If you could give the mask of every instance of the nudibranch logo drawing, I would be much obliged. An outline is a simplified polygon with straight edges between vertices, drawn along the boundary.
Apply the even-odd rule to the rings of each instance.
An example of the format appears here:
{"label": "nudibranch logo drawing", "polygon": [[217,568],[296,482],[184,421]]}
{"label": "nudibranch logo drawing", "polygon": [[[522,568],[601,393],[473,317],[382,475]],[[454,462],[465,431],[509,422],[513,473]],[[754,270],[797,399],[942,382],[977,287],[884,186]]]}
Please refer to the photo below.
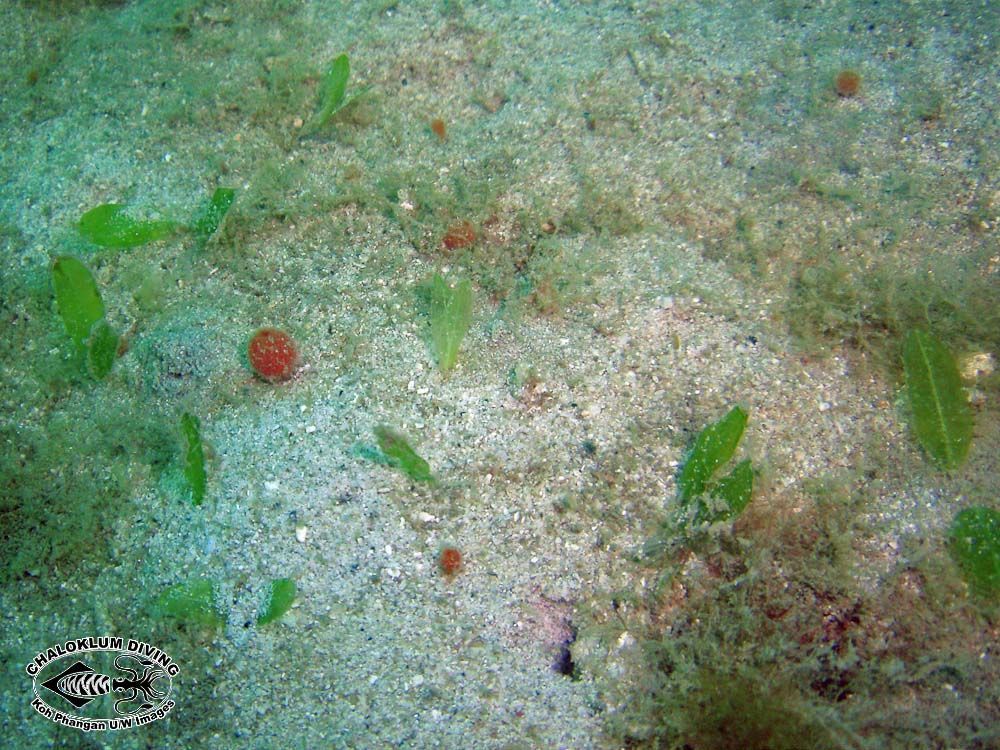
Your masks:
{"label": "nudibranch logo drawing", "polygon": [[151,723],[167,715],[176,703],[170,697],[174,679],[180,668],[168,655],[158,648],[138,640],[115,637],[87,637],[66,641],[39,652],[26,667],[26,671],[33,679],[34,700],[31,705],[38,713],[56,723],[86,731],[120,730]]}

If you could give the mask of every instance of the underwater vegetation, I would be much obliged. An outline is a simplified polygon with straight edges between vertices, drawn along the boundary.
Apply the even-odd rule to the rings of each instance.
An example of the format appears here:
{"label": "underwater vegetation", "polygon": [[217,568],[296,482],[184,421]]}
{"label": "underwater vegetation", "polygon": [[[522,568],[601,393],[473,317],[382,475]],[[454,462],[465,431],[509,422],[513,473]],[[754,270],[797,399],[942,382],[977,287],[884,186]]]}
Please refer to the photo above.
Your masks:
{"label": "underwater vegetation", "polygon": [[[15,279],[6,279],[19,307],[29,315],[31,321],[21,329],[6,324],[2,345],[7,355],[17,350],[21,366],[4,386],[8,402],[47,403],[44,419],[10,419],[0,427],[0,483],[0,581],[35,580],[43,588],[83,567],[106,564],[115,525],[137,512],[131,500],[137,488],[159,476],[177,457],[176,419],[162,414],[147,399],[121,388],[121,379],[107,377],[124,344],[106,318],[105,298],[86,264],[69,255],[59,255],[39,271],[29,288]],[[29,358],[23,346],[27,338],[41,344]]]}
{"label": "underwater vegetation", "polygon": [[[667,605],[653,613],[656,624],[672,623],[657,633],[652,664],[657,678],[678,688],[671,699],[655,693],[656,708],[674,733],[664,731],[662,747],[706,750],[713,748],[861,747],[814,703],[826,699],[848,703],[862,692],[859,662],[880,660],[852,635],[876,617],[837,587],[836,571],[825,568],[791,584],[795,595],[813,606],[808,614],[777,587],[760,596],[761,579],[781,569],[758,566],[743,538],[724,528],[714,538],[720,550],[698,549],[688,558],[708,571],[701,579],[683,581],[691,598],[675,608],[688,611],[674,618]],[[420,173],[427,165],[394,177],[378,160],[391,158],[344,150],[335,156],[360,159],[345,170],[344,184],[363,179],[386,190],[381,203],[367,199],[401,224],[418,250],[446,256],[491,304],[526,299],[545,315],[565,306],[563,252],[567,233],[613,237],[639,230],[647,222],[628,195],[619,195],[609,183],[595,179],[566,217],[540,202],[513,220],[495,210],[483,185],[494,172],[485,158],[472,174],[435,180]],[[676,476],[677,504],[695,526],[734,521],[739,531],[760,520],[762,492],[750,460],[737,457],[749,415],[737,406],[699,433]],[[891,339],[896,363],[901,336],[913,324],[868,303],[876,286],[822,261],[803,264],[796,302],[815,300],[813,324],[832,340],[847,340],[858,331]],[[932,341],[916,339],[914,366],[904,366],[915,434],[929,457],[946,469],[962,464],[970,443],[960,439],[962,424],[941,395],[948,379]],[[202,246],[218,231],[235,199],[235,190],[220,187],[189,224],[133,220],[125,207],[110,203],[86,214],[79,231],[90,241],[106,247],[133,247],[187,231]],[[472,321],[473,285],[464,280],[453,286],[437,275],[426,286],[430,350],[443,376],[453,372]],[[948,549],[972,589],[985,593],[996,588],[996,517],[981,507],[958,515],[948,536]],[[59,306],[64,326],[97,378],[110,371],[118,339],[105,320],[100,295],[90,275],[90,286],[81,282],[83,333],[76,337]],[[218,627],[227,620],[218,584],[200,580],[182,583],[160,596],[158,614],[185,623]],[[321,81],[317,111],[301,133],[330,128],[355,97],[348,97],[350,66],[346,54],[335,58]],[[192,412],[184,412],[180,422],[184,476],[195,506],[204,501],[207,479],[201,425]],[[433,481],[432,469],[401,434],[386,426],[374,430],[383,458],[416,482]],[[812,200],[863,207],[859,189],[819,170],[799,181],[800,193]],[[256,621],[263,626],[284,616],[296,599],[295,581],[277,578],[266,587]],[[294,370],[294,345],[255,355],[252,343],[247,350],[251,366],[265,380],[282,380]],[[466,123],[449,134],[442,119],[433,121],[428,135],[424,113],[420,135],[439,155],[462,144]],[[294,165],[274,191],[273,216],[313,219],[316,213],[295,214],[314,194],[296,205],[281,202],[281,190],[296,191]],[[948,671],[956,693],[975,688],[964,680],[969,672],[930,657],[911,672]],[[802,548],[826,550],[844,542],[804,519]],[[834,84],[843,110],[862,104],[875,80],[866,75],[864,97],[858,97],[861,81]],[[133,467],[96,449],[88,457],[93,470],[127,476]],[[436,563],[446,577],[462,569],[462,552],[449,546],[441,549]],[[176,460],[176,411],[162,418],[172,466]],[[500,192],[516,182],[507,168],[495,171]],[[935,324],[934,333],[955,348],[956,341]],[[828,99],[834,99],[828,75],[820,83]],[[903,669],[886,658],[876,669]],[[588,113],[585,127],[603,137]],[[780,544],[766,550],[780,556]]]}
{"label": "underwater vegetation", "polygon": [[374,430],[379,448],[387,459],[390,464],[398,468],[414,481],[427,482],[433,482],[434,478],[427,461],[417,454],[404,437],[387,426],[377,426]]}
{"label": "underwater vegetation", "polygon": [[708,492],[711,496],[724,502],[723,508],[712,511],[701,500],[695,517],[696,524],[706,520],[713,522],[731,519],[743,511],[749,502],[752,494],[753,476],[750,460],[746,459],[738,463],[729,474],[710,486],[709,482],[715,473],[733,457],[748,421],[748,414],[737,405],[718,421],[704,428],[698,435],[677,479],[678,501],[682,507]]}
{"label": "underwater vegetation", "polygon": [[200,420],[186,411],[181,417],[180,422],[181,433],[184,440],[183,473],[191,493],[192,504],[196,506],[201,505],[205,497],[207,482],[207,475],[205,467],[204,451],[200,431]]}
{"label": "underwater vegetation", "polygon": [[74,343],[78,352],[84,354],[89,371],[94,378],[100,380],[108,375],[118,354],[119,337],[105,320],[105,310],[99,291],[91,273],[80,261],[70,256],[59,256],[53,262],[51,268],[51,279],[58,310],[66,331]]}
{"label": "underwater vegetation", "polygon": [[437,273],[421,290],[427,298],[431,343],[440,371],[447,375],[455,366],[462,341],[471,325],[472,319],[473,294],[470,280],[461,280],[451,286]]}
{"label": "underwater vegetation", "polygon": [[93,377],[99,380],[105,378],[110,372],[114,362],[117,357],[120,343],[120,337],[103,318],[94,325],[87,343],[87,362],[88,370]]}
{"label": "underwater vegetation", "polygon": [[312,119],[304,125],[302,132],[303,136],[311,134],[329,124],[338,114],[370,89],[370,85],[360,89],[348,98],[346,94],[348,81],[350,74],[350,64],[347,54],[341,54],[332,61],[322,81],[321,85],[318,111]]}
{"label": "underwater vegetation", "polygon": [[708,425],[699,432],[677,475],[677,489],[676,506],[672,514],[644,544],[644,553],[648,558],[661,559],[665,553],[681,543],[691,542],[691,537],[710,524],[735,520],[749,505],[753,491],[754,473],[750,459],[742,459],[723,477],[715,478],[719,470],[731,461],[734,456],[748,421],[748,414],[741,406],[735,406],[720,419]]}
{"label": "underwater vegetation", "polygon": [[104,317],[105,312],[103,302],[91,273],[81,262],[70,256],[61,256],[53,261],[51,268],[52,282],[58,309],[67,333],[79,349],[84,349],[93,325]]}
{"label": "underwater vegetation", "polygon": [[136,247],[170,237],[181,231],[188,231],[194,236],[199,246],[203,246],[219,227],[235,198],[236,191],[232,188],[217,188],[189,225],[171,220],[140,220],[129,216],[127,205],[112,203],[102,204],[84,213],[78,224],[79,233],[89,241],[102,247],[122,249]]}
{"label": "underwater vegetation", "polygon": [[[221,597],[218,582],[205,578],[197,578],[173,585],[161,593],[152,604],[151,610],[153,615],[159,618],[170,618],[179,624],[215,629],[225,625],[227,616]],[[266,625],[279,619],[294,605],[297,589],[294,580],[289,578],[279,578],[271,581],[268,585],[256,619],[257,625]]]}
{"label": "underwater vegetation", "polygon": [[971,407],[965,394],[955,359],[943,343],[927,332],[917,329],[908,334],[903,345],[903,361],[908,399],[912,415],[914,433],[927,454],[944,470],[955,469],[965,461],[971,443],[973,423]]}
{"label": "underwater vegetation", "polygon": [[279,619],[290,609],[294,602],[296,594],[296,584],[292,578],[280,578],[272,581],[269,585],[263,604],[256,621],[258,626],[267,624]]}
{"label": "underwater vegetation", "polygon": [[817,245],[801,268],[792,269],[783,316],[791,333],[805,350],[814,353],[825,353],[834,344],[844,345],[871,358],[873,366],[895,376],[899,368],[899,345],[912,329],[924,329],[956,350],[973,349],[995,351],[1000,342],[1000,311],[992,281],[964,266],[953,267],[940,258],[931,259],[918,268],[906,267],[880,257],[876,266],[864,273],[835,255],[825,254]]}
{"label": "underwater vegetation", "polygon": [[45,431],[34,427],[1,429],[0,473],[3,477],[3,491],[0,495],[0,581],[22,581],[29,578],[50,579],[57,572],[75,571],[80,566],[107,564],[108,541],[117,522],[135,513],[130,501],[139,478],[161,471],[170,461],[170,453],[177,440],[162,417],[130,402],[121,404],[121,409],[100,411],[103,400],[91,390],[80,389],[66,409],[50,418]]}
{"label": "underwater vegetation", "polygon": [[202,247],[218,229],[233,203],[236,195],[236,190],[232,188],[226,188],[220,187],[215,190],[209,200],[192,222],[190,230]]}
{"label": "underwater vegetation", "polygon": [[181,224],[168,220],[137,220],[128,215],[126,205],[111,203],[99,205],[83,214],[78,225],[81,235],[89,241],[102,247],[119,248],[131,248],[171,236],[180,228]]}
{"label": "underwater vegetation", "polygon": [[690,747],[707,750],[819,750],[844,747],[824,724],[811,715],[792,684],[777,679],[769,683],[757,678],[706,665],[695,672],[691,693],[682,700],[678,714],[681,719],[679,732]]}
{"label": "underwater vegetation", "polygon": [[152,611],[155,616],[163,618],[171,618],[184,625],[201,626],[214,629],[223,626],[226,620],[226,616],[220,596],[218,585],[213,581],[202,577],[173,585],[161,593],[152,605]]}
{"label": "underwater vegetation", "polygon": [[320,107],[316,117],[316,127],[327,124],[336,112],[342,108],[346,94],[346,88],[350,73],[349,57],[345,54],[341,54],[332,61],[322,82],[320,97]]}
{"label": "underwater vegetation", "polygon": [[949,551],[973,591],[982,596],[996,599],[1000,594],[1000,512],[994,509],[985,507],[972,507],[960,511],[954,519],[948,533],[948,543]]}
{"label": "underwater vegetation", "polygon": [[469,220],[464,220],[449,226],[442,239],[443,246],[448,250],[453,250],[466,248],[472,246],[476,240],[476,231],[474,226]]}
{"label": "underwater vegetation", "polygon": [[[646,601],[624,599],[629,608],[607,609],[604,644],[611,647],[624,628],[638,639],[640,664],[620,715],[611,718],[611,730],[623,747],[680,750],[804,748],[961,747],[988,749],[996,739],[988,703],[997,670],[981,656],[991,648],[1000,559],[1000,513],[975,507],[958,514],[949,536],[949,551],[969,586],[965,587],[935,541],[899,564],[876,591],[858,581],[853,541],[866,500],[862,483],[848,484],[845,479],[812,484],[799,513],[786,513],[758,498],[734,523],[709,539],[694,538],[647,570],[661,579]],[[953,688],[983,697],[958,706],[947,692]],[[969,588],[986,601],[966,595]]]}

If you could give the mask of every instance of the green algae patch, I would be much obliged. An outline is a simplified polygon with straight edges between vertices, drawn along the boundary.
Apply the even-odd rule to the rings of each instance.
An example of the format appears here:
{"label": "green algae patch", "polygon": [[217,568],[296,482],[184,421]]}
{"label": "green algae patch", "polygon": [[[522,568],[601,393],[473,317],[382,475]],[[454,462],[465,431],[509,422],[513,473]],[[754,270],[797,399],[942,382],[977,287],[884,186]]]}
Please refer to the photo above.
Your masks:
{"label": "green algae patch", "polygon": [[404,437],[386,426],[377,426],[374,430],[380,449],[387,458],[390,464],[400,469],[412,480],[423,482],[433,482],[434,478],[427,461],[417,454]]}
{"label": "green algae patch", "polygon": [[949,530],[948,537],[948,549],[953,559],[960,569],[964,578],[974,592],[985,597],[994,598],[1000,597],[1000,511],[985,507],[972,507],[961,511],[957,514]]}
{"label": "green algae patch", "polygon": [[204,452],[200,431],[200,422],[197,417],[185,412],[182,416],[180,422],[181,431],[184,442],[183,472],[191,493],[192,504],[196,506],[201,505],[205,498],[207,483],[207,475],[205,467]]}
{"label": "green algae patch", "polygon": [[927,454],[944,470],[957,469],[965,460],[971,443],[973,423],[972,412],[963,388],[957,364],[952,354],[942,342],[927,332],[917,329],[908,333],[903,346],[903,361],[908,399],[912,414],[914,433]]}
{"label": "green algae patch", "polygon": [[712,523],[731,520],[739,515],[748,505],[752,496],[754,476],[750,459],[745,459],[737,464],[731,472],[716,483],[709,491],[710,502],[700,505],[695,518],[696,523],[706,521]]}
{"label": "green algae patch", "polygon": [[470,280],[462,280],[450,287],[440,275],[435,274],[429,285],[428,294],[431,344],[441,372],[447,374],[455,367],[462,341],[471,326],[472,318],[473,296]]}
{"label": "green algae patch", "polygon": [[125,205],[107,202],[88,211],[81,217],[78,227],[82,237],[99,246],[113,248],[132,248],[171,236],[183,226],[177,222],[166,220],[137,220],[128,214]]}
{"label": "green algae patch", "polygon": [[70,256],[60,256],[54,260],[51,269],[52,283],[58,310],[67,333],[74,342],[79,350],[84,350],[94,325],[104,318],[105,310],[99,291],[91,273],[83,263]]}
{"label": "green algae patch", "polygon": [[60,256],[54,260],[51,269],[51,280],[58,310],[66,331],[74,343],[78,355],[82,355],[91,376],[99,380],[108,375],[118,354],[119,336],[104,319],[105,310],[101,296],[93,276],[84,264],[71,256]]}
{"label": "green algae patch", "polygon": [[267,624],[281,618],[291,607],[294,602],[296,594],[296,585],[293,579],[287,578],[280,578],[272,581],[263,607],[256,620],[258,626]]}
{"label": "green algae patch", "polygon": [[370,89],[370,85],[362,88],[349,97],[347,95],[347,86],[350,75],[350,63],[347,54],[341,54],[332,61],[322,81],[320,93],[319,110],[303,129],[303,135],[308,135],[329,124],[339,112],[351,104]]}
{"label": "green algae patch", "polygon": [[658,531],[644,543],[644,555],[651,557],[661,557],[675,542],[693,539],[706,529],[706,525],[732,521],[745,510],[752,498],[754,479],[754,470],[750,459],[742,459],[724,476],[716,478],[720,470],[733,459],[748,421],[748,414],[743,408],[736,406],[720,419],[701,430],[677,476],[677,506]]}
{"label": "green algae patch", "polygon": [[190,226],[190,230],[197,240],[200,246],[204,246],[212,235],[216,232],[235,199],[236,190],[232,188],[217,188],[207,203],[203,206]]}
{"label": "green algae patch", "polygon": [[[683,504],[705,493],[710,480],[717,470],[732,458],[745,429],[748,419],[747,412],[737,405],[718,421],[704,428],[699,434],[677,479],[679,501]],[[731,479],[729,485],[725,485],[723,491],[732,494],[746,483],[737,481],[746,473],[745,469],[740,471],[740,475]]]}
{"label": "green algae patch", "polygon": [[153,605],[153,611],[156,616],[174,618],[178,623],[215,628],[223,626],[226,620],[219,594],[218,585],[213,581],[206,579],[197,579],[177,584],[162,592]]}
{"label": "green algae patch", "polygon": [[103,318],[93,325],[86,345],[87,365],[90,374],[96,379],[101,380],[109,374],[117,357],[120,340],[119,336]]}
{"label": "green algae patch", "polygon": [[350,74],[350,68],[349,57],[345,54],[341,54],[332,61],[322,83],[320,111],[317,116],[317,121],[319,126],[327,124],[336,112],[340,110],[345,102],[347,85]]}

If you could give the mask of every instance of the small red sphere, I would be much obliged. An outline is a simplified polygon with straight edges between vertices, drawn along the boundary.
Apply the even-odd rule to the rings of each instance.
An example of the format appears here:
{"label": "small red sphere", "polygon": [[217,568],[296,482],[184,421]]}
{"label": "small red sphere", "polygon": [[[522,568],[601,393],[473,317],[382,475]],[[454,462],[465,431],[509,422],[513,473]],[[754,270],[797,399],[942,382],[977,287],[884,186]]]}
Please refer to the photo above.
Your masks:
{"label": "small red sphere", "polygon": [[861,76],[853,70],[845,69],[838,73],[834,82],[834,87],[838,96],[846,98],[855,96],[859,92],[861,85]]}
{"label": "small red sphere", "polygon": [[454,575],[459,572],[462,567],[463,561],[462,553],[457,548],[451,547],[443,547],[439,556],[439,564],[442,571],[445,575],[450,576]]}
{"label": "small red sphere", "polygon": [[430,126],[433,133],[442,141],[446,140],[447,136],[446,124],[442,119],[438,118],[432,120]]}
{"label": "small red sphere", "polygon": [[292,337],[280,330],[273,328],[262,328],[256,332],[250,340],[248,347],[248,357],[252,368],[257,375],[270,382],[276,382],[288,379],[293,374],[298,361],[298,349]]}

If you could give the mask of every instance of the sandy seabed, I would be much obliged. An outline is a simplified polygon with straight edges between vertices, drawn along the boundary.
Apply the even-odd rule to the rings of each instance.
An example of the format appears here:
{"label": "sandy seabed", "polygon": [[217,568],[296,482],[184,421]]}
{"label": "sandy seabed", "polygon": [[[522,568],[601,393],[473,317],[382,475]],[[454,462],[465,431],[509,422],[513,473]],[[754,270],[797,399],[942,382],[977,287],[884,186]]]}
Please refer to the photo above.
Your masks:
{"label": "sandy seabed", "polygon": [[[997,504],[997,174],[997,11],[988,3],[634,3],[24,2],[2,10],[2,170],[4,566],[0,732],[21,747],[443,748],[796,747],[779,733],[747,738],[712,701],[709,674],[779,696],[787,715],[755,697],[748,705],[824,747],[997,747],[996,606],[970,597],[944,550],[948,525],[962,507]],[[25,665],[47,646],[86,636],[116,635],[155,644],[179,663],[169,716],[141,728],[87,734],[37,716]],[[898,361],[899,339],[914,320],[947,339],[962,367],[977,424],[968,460],[958,471],[937,471],[911,434]],[[744,517],[696,537],[663,538],[677,499],[676,475],[696,435],[738,403],[751,415],[738,454],[756,469],[754,497]],[[53,257],[76,256],[92,271],[121,352],[107,378],[91,378],[60,321],[49,278]],[[207,242],[187,231],[129,249],[100,248],[80,235],[79,218],[98,204],[121,202],[136,219],[188,223],[217,187],[236,188],[236,202]],[[452,372],[437,368],[425,283],[435,274],[474,285],[473,317]],[[295,377],[276,384],[254,377],[244,352],[260,326],[287,329],[302,352]],[[156,601],[171,585],[212,582],[219,624],[164,617]],[[207,500],[191,505],[178,419],[198,415],[207,458]],[[415,482],[379,452],[374,429],[391,426],[429,463],[435,481]],[[314,128],[329,63],[349,54],[348,106]],[[271,580],[293,578],[296,604],[276,623],[255,624]],[[461,550],[462,568],[448,576],[438,565],[442,547]],[[857,72],[857,91],[837,91],[841,72]],[[642,555],[659,538],[666,557]]]}

